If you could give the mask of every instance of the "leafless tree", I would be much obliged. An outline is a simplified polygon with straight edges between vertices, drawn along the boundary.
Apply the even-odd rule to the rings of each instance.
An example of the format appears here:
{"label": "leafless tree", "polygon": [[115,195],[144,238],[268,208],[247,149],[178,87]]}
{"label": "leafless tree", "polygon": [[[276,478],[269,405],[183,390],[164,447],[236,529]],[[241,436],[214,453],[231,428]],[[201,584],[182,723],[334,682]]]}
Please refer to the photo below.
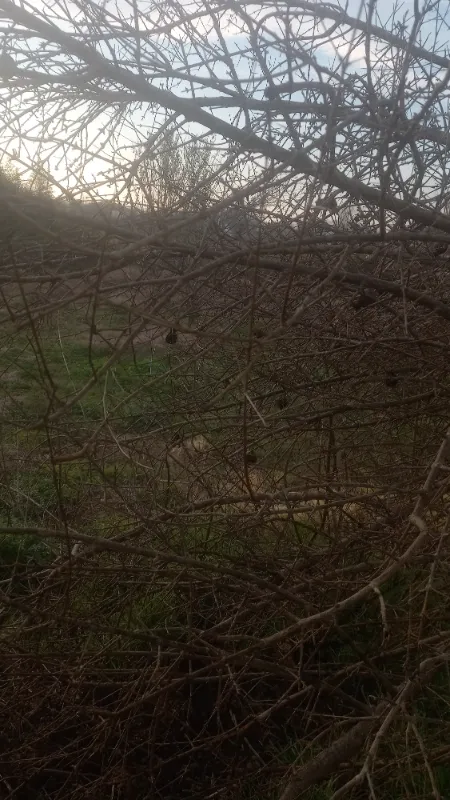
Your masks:
{"label": "leafless tree", "polygon": [[318,798],[448,797],[448,635],[449,357],[450,338],[448,105],[450,96],[449,9],[442,0],[390,7],[368,0],[354,18],[345,3],[287,2],[128,3],[50,0],[46,4],[0,1],[1,153],[14,170],[1,175],[0,358],[1,375],[0,646],[3,685],[1,793],[4,797],[99,798]]}

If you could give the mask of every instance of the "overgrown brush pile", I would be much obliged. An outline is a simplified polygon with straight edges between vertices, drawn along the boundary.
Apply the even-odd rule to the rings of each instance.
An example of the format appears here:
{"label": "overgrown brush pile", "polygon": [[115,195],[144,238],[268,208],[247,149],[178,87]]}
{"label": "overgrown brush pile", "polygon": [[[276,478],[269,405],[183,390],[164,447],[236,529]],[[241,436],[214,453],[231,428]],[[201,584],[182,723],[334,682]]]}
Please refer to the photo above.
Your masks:
{"label": "overgrown brush pile", "polygon": [[[321,757],[322,797],[330,796],[365,763],[356,730],[362,727],[367,737],[384,711],[390,722],[380,743],[375,774],[379,796],[392,798],[428,785],[422,769],[422,743],[426,739],[428,760],[442,792],[446,791],[447,750],[440,732],[448,713],[448,673],[443,649],[447,639],[447,544],[442,525],[430,523],[426,544],[402,569],[395,566],[418,531],[398,517],[363,530],[326,536],[320,544],[280,534],[255,542],[236,525],[222,530],[212,514],[209,523],[156,522],[119,536],[115,528],[105,531],[100,553],[87,536],[80,551],[60,564],[33,537],[9,562],[9,582],[3,619],[2,695],[15,697],[2,710],[2,773],[18,797],[106,797],[114,793],[145,798],[150,790],[163,797],[202,797],[219,789],[226,796],[272,796],[292,763],[303,768],[303,792],[317,781],[316,757]],[[253,538],[262,532],[253,521]],[[336,760],[332,750],[343,748]],[[379,582],[379,574],[393,573]]]}
{"label": "overgrown brush pile", "polygon": [[[76,273],[46,267],[45,236],[39,264],[14,238],[4,251],[1,350],[2,428],[0,578],[1,618],[1,793],[8,798],[309,798],[366,797],[366,776],[377,799],[449,795],[448,748],[441,733],[449,717],[448,480],[450,462],[446,430],[449,395],[446,260],[430,262],[422,249],[392,253],[386,246],[368,266],[349,248],[336,254],[336,271],[324,267],[333,250],[317,245],[293,265],[285,255],[224,260],[220,273],[208,268],[212,255],[181,245],[157,243],[134,262],[134,277],[107,280],[108,272],[130,266],[122,262],[90,263]],[[409,297],[392,290],[404,269],[410,270]],[[423,296],[424,274],[442,306]],[[354,288],[355,275],[364,271],[367,281]],[[176,342],[166,343],[167,330],[177,330]]]}

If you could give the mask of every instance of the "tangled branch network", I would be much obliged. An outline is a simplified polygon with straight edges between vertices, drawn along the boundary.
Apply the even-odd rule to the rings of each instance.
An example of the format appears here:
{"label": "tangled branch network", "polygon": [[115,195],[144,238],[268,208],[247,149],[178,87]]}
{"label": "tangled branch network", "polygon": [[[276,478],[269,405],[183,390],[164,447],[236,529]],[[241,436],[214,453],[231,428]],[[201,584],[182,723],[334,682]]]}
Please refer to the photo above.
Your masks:
{"label": "tangled branch network", "polygon": [[2,745],[0,795],[13,798],[191,798],[308,800],[369,797],[373,800],[450,797],[449,753],[444,734],[449,722],[449,451],[450,245],[448,4],[440,0],[393,7],[382,0],[359,3],[282,2],[49,2],[0,0],[0,486],[0,654],[3,696],[15,698],[0,710]]}

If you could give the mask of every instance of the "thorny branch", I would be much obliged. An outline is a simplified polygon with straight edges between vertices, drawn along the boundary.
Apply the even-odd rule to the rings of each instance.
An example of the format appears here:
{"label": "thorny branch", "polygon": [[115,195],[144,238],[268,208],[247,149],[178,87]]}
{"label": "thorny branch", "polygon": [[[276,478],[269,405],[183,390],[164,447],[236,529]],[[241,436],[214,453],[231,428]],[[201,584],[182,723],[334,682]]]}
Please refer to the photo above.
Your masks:
{"label": "thorny branch", "polygon": [[442,1],[389,10],[371,1],[354,18],[341,3],[126,3],[16,3],[0,0],[0,148],[0,378],[0,651],[3,696],[15,698],[2,709],[1,795],[57,798],[302,797],[327,780],[334,800],[366,782],[372,799],[427,793],[442,797],[442,709],[447,707],[449,514],[448,416],[450,191],[448,185],[449,9]]}

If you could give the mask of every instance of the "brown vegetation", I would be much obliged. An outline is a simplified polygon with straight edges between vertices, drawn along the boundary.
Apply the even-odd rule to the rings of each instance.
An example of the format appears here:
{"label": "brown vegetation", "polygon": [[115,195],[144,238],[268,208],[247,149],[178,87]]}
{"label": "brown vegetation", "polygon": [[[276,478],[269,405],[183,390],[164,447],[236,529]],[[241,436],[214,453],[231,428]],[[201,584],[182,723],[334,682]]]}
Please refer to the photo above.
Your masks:
{"label": "brown vegetation", "polygon": [[3,61],[3,141],[29,186],[11,171],[0,180],[0,422],[1,428],[0,499],[0,796],[17,800],[139,799],[302,800],[445,798],[450,796],[447,732],[449,721],[449,382],[450,316],[447,114],[450,63],[440,50],[449,12],[429,2],[406,17],[376,20],[376,2],[358,20],[338,6],[304,2],[277,6],[211,5],[135,7],[132,23],[112,8],[79,3],[76,20],[57,2],[51,17],[2,0],[4,46],[15,62]]}

